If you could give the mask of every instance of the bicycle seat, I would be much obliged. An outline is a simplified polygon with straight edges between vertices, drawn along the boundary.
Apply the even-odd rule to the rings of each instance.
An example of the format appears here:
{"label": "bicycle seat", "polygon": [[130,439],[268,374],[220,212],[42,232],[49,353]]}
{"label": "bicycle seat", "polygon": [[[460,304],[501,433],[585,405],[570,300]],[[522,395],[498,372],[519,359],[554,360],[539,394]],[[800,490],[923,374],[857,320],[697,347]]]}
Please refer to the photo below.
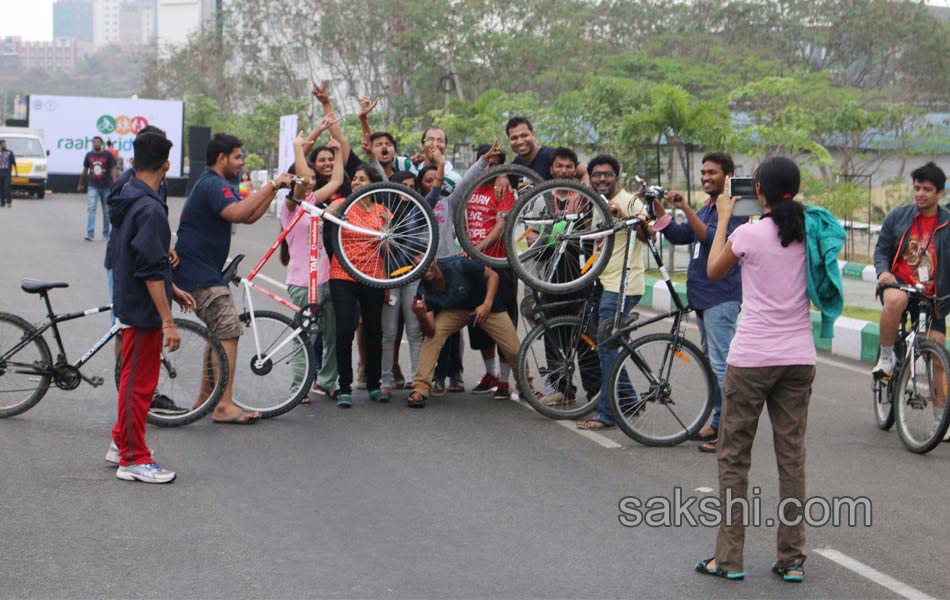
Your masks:
{"label": "bicycle seat", "polygon": [[222,271],[222,278],[224,281],[225,285],[233,283],[237,283],[238,277],[236,274],[237,269],[240,263],[243,259],[245,255],[241,254],[238,254],[226,265]]}
{"label": "bicycle seat", "polygon": [[69,284],[65,282],[48,282],[31,279],[24,279],[21,284],[21,288],[24,292],[32,294],[43,293],[54,288],[64,288],[69,287]]}

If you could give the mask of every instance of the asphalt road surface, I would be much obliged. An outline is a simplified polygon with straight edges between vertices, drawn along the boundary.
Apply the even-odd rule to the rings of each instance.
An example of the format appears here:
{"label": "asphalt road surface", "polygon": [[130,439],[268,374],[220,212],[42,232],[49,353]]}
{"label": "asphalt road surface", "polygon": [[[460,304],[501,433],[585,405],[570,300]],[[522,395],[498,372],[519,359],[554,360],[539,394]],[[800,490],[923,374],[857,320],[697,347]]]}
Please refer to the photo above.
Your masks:
{"label": "asphalt road surface", "polygon": [[[54,389],[31,411],[0,423],[0,598],[692,598],[723,597],[844,598],[947,597],[950,580],[946,568],[950,522],[944,511],[950,467],[950,444],[922,457],[905,451],[895,432],[880,432],[873,423],[866,366],[822,357],[813,393],[807,434],[809,497],[867,497],[872,504],[872,525],[808,528],[807,582],[788,585],[769,572],[774,559],[775,527],[750,528],[746,539],[746,581],[730,582],[694,573],[694,562],[712,555],[716,529],[705,527],[623,527],[619,505],[626,496],[638,498],[715,495],[718,488],[715,457],[698,453],[694,442],[667,449],[641,447],[617,430],[581,436],[572,424],[550,421],[518,403],[465,394],[432,400],[424,411],[406,409],[399,396],[391,405],[369,405],[364,392],[355,392],[353,410],[343,411],[323,399],[252,427],[222,427],[206,419],[179,429],[149,428],[149,442],[162,464],[180,473],[174,485],[156,486],[119,481],[103,459],[115,413],[115,387]],[[18,289],[23,277],[69,281],[71,287],[52,291],[53,308],[64,313],[107,302],[102,241],[84,242],[85,197],[56,194],[44,200],[17,199],[12,208],[0,208],[0,310],[38,320],[45,314],[37,298]],[[750,482],[761,489],[762,515],[775,515],[777,479],[768,420],[762,419]],[[238,227],[231,249],[257,259],[280,229],[277,220],[267,216],[255,225]],[[108,328],[108,316],[98,315],[63,325],[64,343],[74,360]],[[110,349],[92,359],[85,372],[111,379]],[[471,388],[483,374],[480,358],[470,350],[466,355],[466,387]],[[264,273],[281,282],[283,268],[273,260]],[[175,230],[183,199],[172,199],[171,218]]]}

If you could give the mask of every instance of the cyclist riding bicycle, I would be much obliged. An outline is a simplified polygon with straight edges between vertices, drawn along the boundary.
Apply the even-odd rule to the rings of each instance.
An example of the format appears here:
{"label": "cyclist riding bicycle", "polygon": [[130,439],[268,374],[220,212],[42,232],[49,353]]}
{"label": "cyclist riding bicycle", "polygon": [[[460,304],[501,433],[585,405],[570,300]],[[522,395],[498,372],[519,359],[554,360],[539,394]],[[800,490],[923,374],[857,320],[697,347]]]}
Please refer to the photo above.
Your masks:
{"label": "cyclist riding bicycle", "polygon": [[[938,204],[944,192],[946,177],[943,171],[931,161],[911,173],[914,193],[914,204],[896,207],[887,215],[881,229],[874,253],[874,264],[879,284],[922,284],[926,294],[939,296],[928,337],[941,345],[945,345],[946,331],[945,315],[950,311],[950,237],[950,212]],[[891,376],[897,362],[894,347],[902,315],[910,303],[907,293],[895,288],[882,289],[880,295],[883,306],[879,323],[880,333],[880,357],[872,372],[875,377]],[[931,311],[931,306],[923,306],[923,310]]]}

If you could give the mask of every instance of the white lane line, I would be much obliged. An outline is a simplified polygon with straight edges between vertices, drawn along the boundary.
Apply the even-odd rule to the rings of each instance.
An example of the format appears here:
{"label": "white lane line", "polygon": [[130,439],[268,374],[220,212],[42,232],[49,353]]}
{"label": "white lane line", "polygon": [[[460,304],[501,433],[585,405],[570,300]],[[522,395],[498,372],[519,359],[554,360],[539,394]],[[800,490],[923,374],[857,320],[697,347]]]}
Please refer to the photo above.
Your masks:
{"label": "white lane line", "polygon": [[902,597],[911,600],[936,600],[935,598],[919,590],[897,580],[832,548],[821,548],[814,551],[827,559],[838,564],[879,585],[888,589]]}
{"label": "white lane line", "polygon": [[[623,446],[604,436],[591,431],[576,428],[576,422],[571,420],[554,420],[554,422],[563,427],[594,442],[603,447],[609,449],[621,449]],[[510,400],[537,414],[531,405],[521,399],[517,399],[513,396]]]}

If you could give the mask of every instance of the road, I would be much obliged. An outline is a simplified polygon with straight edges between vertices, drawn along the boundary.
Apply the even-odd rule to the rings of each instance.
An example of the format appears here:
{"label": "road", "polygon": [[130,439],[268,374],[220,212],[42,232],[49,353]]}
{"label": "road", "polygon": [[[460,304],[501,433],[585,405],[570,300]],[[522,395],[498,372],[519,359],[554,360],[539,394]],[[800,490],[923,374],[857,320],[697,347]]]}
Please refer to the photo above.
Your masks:
{"label": "road", "polygon": [[[946,597],[949,580],[945,567],[950,525],[942,516],[950,466],[950,445],[920,457],[904,450],[895,432],[877,431],[871,412],[867,366],[822,358],[809,410],[807,475],[809,496],[870,498],[872,526],[809,528],[807,582],[798,586],[783,583],[768,571],[774,559],[775,531],[764,526],[748,530],[744,582],[730,582],[693,573],[694,562],[712,555],[716,530],[703,527],[623,527],[618,504],[625,497],[703,496],[718,489],[715,458],[697,452],[695,442],[667,449],[641,447],[616,430],[584,437],[571,425],[548,420],[517,403],[464,394],[433,400],[425,410],[409,410],[400,402],[370,406],[363,392],[356,392],[353,410],[342,411],[324,400],[248,428],[217,426],[207,419],[180,429],[149,428],[149,442],[162,464],[179,471],[179,480],[168,487],[119,482],[103,459],[115,413],[115,388],[82,386],[70,392],[53,389],[34,410],[0,423],[1,598],[327,598],[697,598],[716,597],[857,598]],[[21,199],[0,211],[3,258],[0,309],[38,320],[45,314],[37,299],[18,289],[23,277],[69,281],[71,288],[52,291],[53,307],[63,313],[106,302],[102,241],[84,242],[85,197],[57,194],[40,201]],[[750,481],[761,488],[763,514],[776,511],[777,479],[768,420],[761,421]],[[237,228],[231,251],[259,257],[280,227],[267,216],[259,224]],[[101,314],[64,325],[64,342],[73,357],[89,347],[109,324]],[[87,374],[111,375],[111,352],[104,351],[87,366]],[[466,355],[466,385],[471,388],[483,372],[479,358],[470,351]],[[183,199],[171,199],[171,219],[176,226]],[[275,260],[264,273],[282,281],[282,268]]]}

